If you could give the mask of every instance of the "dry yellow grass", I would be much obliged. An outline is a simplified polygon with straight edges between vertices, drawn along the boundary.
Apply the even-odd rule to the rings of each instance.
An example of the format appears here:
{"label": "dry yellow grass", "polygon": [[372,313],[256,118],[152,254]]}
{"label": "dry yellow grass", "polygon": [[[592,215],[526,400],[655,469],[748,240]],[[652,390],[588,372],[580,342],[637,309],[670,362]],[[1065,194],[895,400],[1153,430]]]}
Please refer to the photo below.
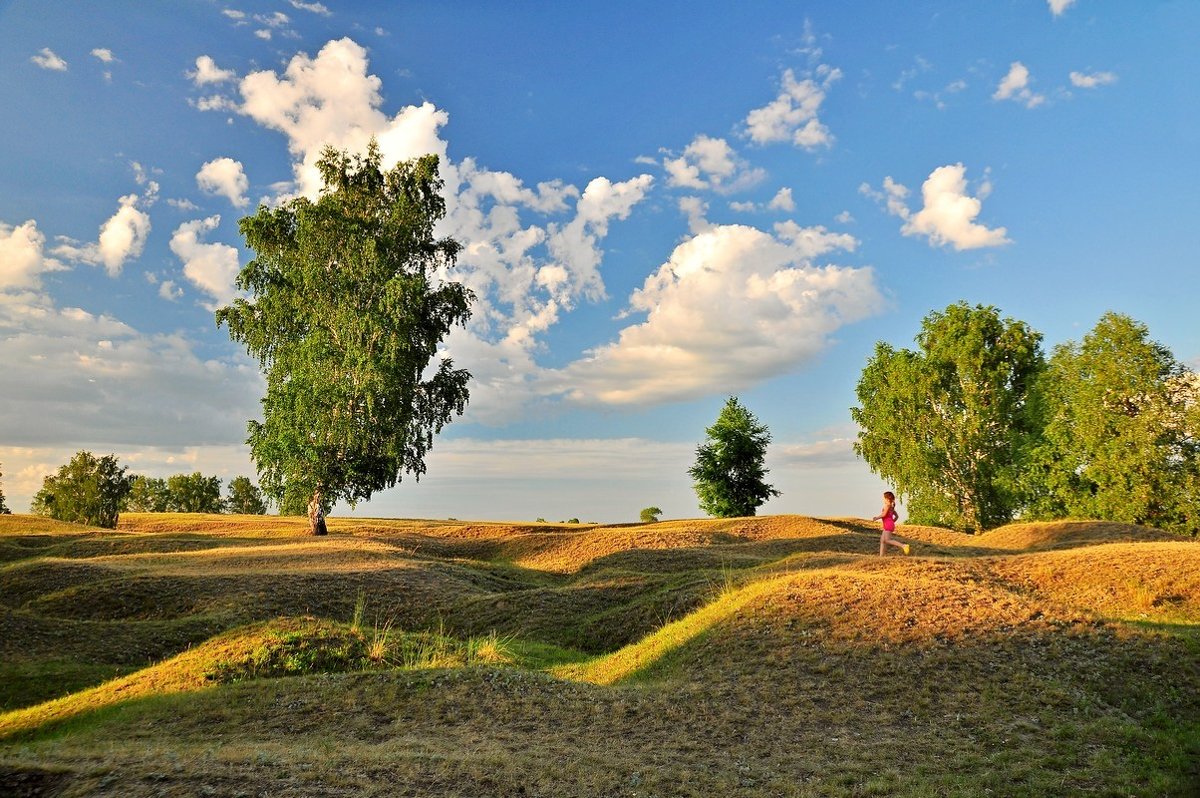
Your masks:
{"label": "dry yellow grass", "polygon": [[[615,526],[334,518],[328,538],[308,539],[301,518],[126,515],[116,532],[38,525],[25,519],[0,520],[6,563],[0,565],[0,653],[31,667],[55,654],[82,663],[118,662],[121,647],[153,652],[158,663],[111,682],[0,716],[0,725],[22,741],[0,746],[0,792],[30,783],[65,795],[276,794],[285,795],[748,795],[752,796],[973,795],[1192,795],[1200,792],[1200,545],[1136,527],[1078,522],[1015,525],[977,536],[902,524],[898,535],[914,543],[914,557],[877,557],[878,530],[862,519],[811,519],[793,516]],[[348,622],[361,595],[367,621],[402,633],[442,626],[462,636],[496,633],[534,672],[493,665],[428,671],[304,676],[210,687],[212,662],[244,659],[264,618],[307,612],[327,622]]]}

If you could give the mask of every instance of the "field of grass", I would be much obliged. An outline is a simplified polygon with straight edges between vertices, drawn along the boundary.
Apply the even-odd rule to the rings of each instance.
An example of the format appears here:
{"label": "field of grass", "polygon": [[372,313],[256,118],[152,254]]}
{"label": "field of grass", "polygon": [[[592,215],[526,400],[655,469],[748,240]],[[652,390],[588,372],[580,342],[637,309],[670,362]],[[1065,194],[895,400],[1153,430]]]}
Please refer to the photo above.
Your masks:
{"label": "field of grass", "polygon": [[309,538],[306,520],[270,517],[126,514],[116,530],[94,530],[27,516],[0,516],[0,796],[159,796],[1174,796],[1200,796],[1200,544],[1148,529],[1093,521],[1014,525],[973,537],[929,527],[900,527],[914,554],[879,558],[875,526],[860,520],[783,516],[600,527],[591,525],[332,519],[328,538]]}

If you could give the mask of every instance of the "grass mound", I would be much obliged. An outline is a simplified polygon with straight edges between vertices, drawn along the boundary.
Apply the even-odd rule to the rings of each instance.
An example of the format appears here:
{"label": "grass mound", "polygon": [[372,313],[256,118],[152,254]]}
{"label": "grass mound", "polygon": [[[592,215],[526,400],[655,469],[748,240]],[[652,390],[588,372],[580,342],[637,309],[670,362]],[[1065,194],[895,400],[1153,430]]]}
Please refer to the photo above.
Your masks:
{"label": "grass mound", "polygon": [[227,632],[165,661],[74,694],[0,715],[0,739],[55,725],[99,709],[147,697],[197,691],[213,685],[296,675],[349,672],[385,668],[454,668],[486,663],[505,663],[512,659],[504,641],[493,635],[487,638],[460,640],[438,633],[408,633],[387,627],[372,630],[310,618],[281,618]]}
{"label": "grass mound", "polygon": [[302,518],[126,516],[118,531],[0,525],[5,593],[0,598],[0,678],[12,686],[5,701],[29,704],[37,677],[62,678],[72,692],[0,716],[0,793],[36,783],[69,794],[137,796],[237,792],[306,796],[361,795],[423,794],[856,796],[953,794],[1191,796],[1200,784],[1200,545],[1135,527],[1078,522],[1015,525],[977,536],[902,524],[898,534],[913,543],[913,556],[878,557],[878,525],[859,519],[809,519],[791,516],[615,526],[333,519],[328,538],[308,538]]}
{"label": "grass mound", "polygon": [[989,547],[1012,550],[1041,551],[1118,543],[1180,542],[1179,536],[1156,529],[1128,524],[1094,521],[1059,521],[1055,522],[1021,523],[1008,525],[985,533],[979,537],[981,543]]}

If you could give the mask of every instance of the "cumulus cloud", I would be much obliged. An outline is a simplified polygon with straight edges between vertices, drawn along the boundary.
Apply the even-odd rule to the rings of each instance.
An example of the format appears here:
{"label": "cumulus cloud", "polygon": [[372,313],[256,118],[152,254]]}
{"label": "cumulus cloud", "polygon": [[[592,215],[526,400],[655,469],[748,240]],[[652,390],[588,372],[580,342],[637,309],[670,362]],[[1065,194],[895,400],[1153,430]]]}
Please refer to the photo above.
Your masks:
{"label": "cumulus cloud", "polygon": [[68,63],[56,54],[50,48],[46,47],[41,49],[37,55],[31,57],[31,61],[38,66],[44,69],[55,71],[67,71],[68,67]]}
{"label": "cumulus cloud", "polygon": [[160,297],[166,300],[174,302],[183,296],[183,290],[175,285],[173,280],[165,280],[159,286],[159,293]]}
{"label": "cumulus cloud", "polygon": [[1028,108],[1035,108],[1045,102],[1045,96],[1034,92],[1029,86],[1030,78],[1029,70],[1020,61],[1012,63],[1009,71],[999,84],[992,97],[996,100],[1009,100],[1023,104]]}
{"label": "cumulus cloud", "polygon": [[815,265],[814,260],[835,250],[852,250],[858,243],[850,236],[832,233],[820,227],[803,228],[793,222],[776,226],[774,235],[743,225],[714,226],[679,245],[669,259],[630,297],[630,312],[647,313],[646,321],[623,328],[616,341],[589,351],[586,357],[546,375],[545,388],[580,403],[602,405],[645,405],[687,399],[714,393],[735,392],[763,380],[795,369],[829,346],[832,335],[843,326],[881,311],[884,304],[871,269]]}
{"label": "cumulus cloud", "polygon": [[795,210],[795,202],[793,198],[791,188],[784,188],[780,189],[768,204],[768,209],[790,212]]}
{"label": "cumulus cloud", "polygon": [[950,246],[959,251],[1004,245],[1011,242],[1004,227],[989,228],[974,221],[982,209],[982,200],[990,193],[991,185],[986,179],[976,191],[976,196],[968,195],[964,164],[939,166],[932,172],[922,186],[923,207],[913,214],[907,204],[909,190],[889,177],[884,179],[883,192],[875,191],[865,184],[859,188],[861,192],[885,204],[889,213],[904,220],[901,232],[907,236],[926,236],[934,246]]}
{"label": "cumulus cloud", "polygon": [[464,245],[453,272],[438,276],[462,282],[478,296],[469,329],[454,331],[446,341],[445,352],[473,373],[471,419],[488,422],[507,420],[529,409],[542,375],[535,356],[543,349],[545,334],[582,301],[596,301],[607,296],[602,273],[603,243],[613,223],[627,218],[655,185],[651,174],[619,179],[596,177],[579,187],[556,180],[528,185],[510,173],[488,169],[470,158],[451,161],[440,129],[449,122],[447,113],[428,102],[384,113],[380,78],[370,73],[366,50],[349,38],[329,42],[314,55],[296,54],[281,71],[256,71],[236,80],[236,93],[220,100],[261,126],[284,134],[293,162],[294,181],[275,188],[274,202],[299,194],[315,198],[322,183],[315,164],[327,144],[341,150],[364,152],[372,136],[378,141],[385,169],[400,161],[432,153],[439,157],[447,213],[435,233],[453,236]]}
{"label": "cumulus cloud", "polygon": [[1062,15],[1066,10],[1076,2],[1076,0],[1047,0],[1049,8],[1055,17]]}
{"label": "cumulus cloud", "polygon": [[783,73],[781,90],[775,100],[763,107],[751,111],[745,119],[745,133],[756,144],[790,141],[796,146],[810,151],[833,145],[834,137],[828,127],[821,122],[818,115],[829,87],[841,77],[841,71],[822,65],[817,72],[820,84],[810,76],[798,81],[790,68]]}
{"label": "cumulus cloud", "polygon": [[1114,72],[1105,71],[1088,74],[1076,71],[1072,71],[1069,75],[1072,85],[1080,88],[1091,89],[1117,82],[1117,76]]}
{"label": "cumulus cloud", "polygon": [[144,198],[131,194],[120,197],[118,211],[101,225],[97,243],[81,243],[65,237],[59,237],[61,243],[53,250],[55,254],[74,261],[103,266],[110,277],[118,277],[126,260],[140,257],[151,229],[151,222],[148,213],[137,206],[141,203],[151,204],[157,192],[158,185],[150,180],[150,193]]}
{"label": "cumulus cloud", "polygon": [[220,215],[215,215],[201,220],[190,221],[181,225],[174,231],[169,245],[171,250],[184,264],[184,276],[196,287],[213,298],[215,302],[208,305],[210,309],[230,304],[237,295],[235,280],[240,269],[238,249],[223,243],[206,243],[201,238],[217,228],[220,222]]}
{"label": "cumulus cloud", "polygon": [[246,194],[249,184],[241,163],[228,157],[221,157],[203,164],[196,176],[198,187],[207,193],[227,198],[235,207],[242,208],[250,204]]}
{"label": "cumulus cloud", "polygon": [[601,257],[599,241],[607,235],[609,223],[614,219],[626,219],[635,205],[642,201],[654,180],[650,175],[641,175],[630,180],[614,183],[607,178],[599,177],[589,182],[577,204],[575,219],[564,225],[551,224],[548,228],[548,248],[555,261],[566,269],[573,294],[581,294],[592,301],[605,297],[604,285],[599,272]]}
{"label": "cumulus cloud", "polygon": [[240,104],[229,98],[206,98],[207,108],[225,110],[233,108],[262,126],[283,133],[294,158],[295,191],[310,197],[316,196],[322,182],[315,165],[325,145],[356,152],[364,152],[372,135],[377,138],[387,167],[402,160],[430,153],[439,155],[445,164],[445,144],[438,136],[438,128],[447,121],[447,115],[429,103],[406,107],[390,118],[378,109],[382,102],[379,77],[369,74],[366,50],[349,38],[328,42],[314,58],[302,53],[293,56],[282,75],[269,70],[250,73],[239,81]]}
{"label": "cumulus cloud", "polygon": [[0,221],[0,293],[27,289],[35,291],[41,289],[41,275],[49,272],[65,270],[66,266],[55,259],[45,256],[45,237],[38,229],[35,220],[29,220],[18,226],[13,226]]}
{"label": "cumulus cloud", "polygon": [[680,157],[664,159],[663,165],[668,175],[668,185],[696,189],[710,189],[723,193],[727,193],[747,188],[761,181],[765,174],[761,169],[752,169],[744,159],[739,158],[725,139],[699,135],[685,149]]}
{"label": "cumulus cloud", "polygon": [[113,63],[116,59],[111,50],[107,48],[95,48],[91,50],[91,55],[104,63]]}
{"label": "cumulus cloud", "polygon": [[195,70],[186,73],[196,86],[224,83],[236,79],[237,75],[234,71],[221,69],[210,56],[202,55],[195,60]]}

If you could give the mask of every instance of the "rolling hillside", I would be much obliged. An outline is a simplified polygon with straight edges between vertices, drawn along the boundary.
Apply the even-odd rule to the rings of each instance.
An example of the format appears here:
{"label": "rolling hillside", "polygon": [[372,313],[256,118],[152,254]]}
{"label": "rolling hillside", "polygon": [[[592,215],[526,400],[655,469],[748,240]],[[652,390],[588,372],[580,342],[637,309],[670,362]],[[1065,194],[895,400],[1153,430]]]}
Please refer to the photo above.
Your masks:
{"label": "rolling hillside", "polygon": [[334,519],[328,538],[309,538],[298,518],[129,514],[117,530],[91,530],[24,516],[0,517],[0,795],[528,795],[785,795],[1198,795],[1200,784],[1200,545],[1152,530],[1090,521],[1015,525],[972,537],[934,528],[900,527],[914,555],[879,558],[875,527],[860,520],[785,516],[618,526]]}

